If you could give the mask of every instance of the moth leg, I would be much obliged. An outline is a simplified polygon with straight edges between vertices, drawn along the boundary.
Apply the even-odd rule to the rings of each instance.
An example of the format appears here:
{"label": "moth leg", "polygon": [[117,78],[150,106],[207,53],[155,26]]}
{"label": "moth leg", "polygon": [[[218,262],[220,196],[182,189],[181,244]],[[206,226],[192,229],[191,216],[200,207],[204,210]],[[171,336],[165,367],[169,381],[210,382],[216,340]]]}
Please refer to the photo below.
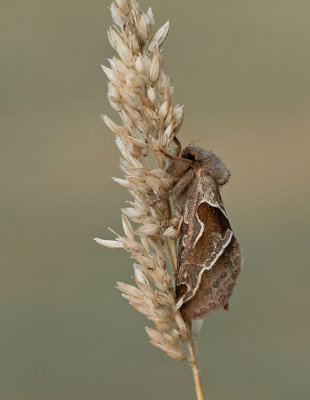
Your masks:
{"label": "moth leg", "polygon": [[173,140],[177,147],[177,151],[175,156],[178,157],[180,156],[181,150],[181,144],[179,140],[178,141],[177,137],[173,137],[175,138]]}
{"label": "moth leg", "polygon": [[181,236],[181,229],[184,217],[182,216],[184,215],[182,215],[178,224],[174,231],[173,235],[171,236],[174,240],[175,239]]}
{"label": "moth leg", "polygon": [[226,303],[223,308],[227,311],[229,311],[229,303]]}
{"label": "moth leg", "polygon": [[151,205],[157,202],[168,198],[171,196],[177,196],[181,194],[186,188],[192,180],[194,177],[195,173],[193,169],[189,169],[177,182],[174,187],[170,190],[164,195],[158,197],[149,203]]}
{"label": "moth leg", "polygon": [[168,158],[172,160],[173,160],[180,157],[180,154],[182,149],[180,141],[179,141],[175,136],[173,140],[177,147],[175,156],[172,156],[166,153],[164,150],[160,149],[158,151],[160,152]]}
{"label": "moth leg", "polygon": [[184,218],[184,215],[182,215],[179,222],[177,227],[176,229],[180,236],[181,232],[181,229]]}
{"label": "moth leg", "polygon": [[161,152],[165,157],[166,157],[170,159],[170,160],[174,160],[177,156],[175,157],[170,155],[163,150],[161,149],[157,151]]}

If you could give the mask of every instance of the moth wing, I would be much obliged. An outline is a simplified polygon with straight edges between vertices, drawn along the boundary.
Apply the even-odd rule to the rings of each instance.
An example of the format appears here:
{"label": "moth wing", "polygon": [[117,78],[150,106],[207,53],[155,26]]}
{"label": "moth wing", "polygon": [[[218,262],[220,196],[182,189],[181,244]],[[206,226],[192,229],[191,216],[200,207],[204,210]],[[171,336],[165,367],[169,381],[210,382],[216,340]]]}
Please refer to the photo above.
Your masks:
{"label": "moth wing", "polygon": [[216,190],[212,193],[203,193],[201,197],[202,197],[200,203],[205,202],[209,204],[211,206],[219,209],[226,218],[228,221],[228,219],[224,205],[221,195],[221,194],[218,188],[216,188]]}
{"label": "moth wing", "polygon": [[240,247],[235,237],[233,237],[230,243],[212,268],[212,269],[204,271],[199,287],[197,290],[195,295],[188,301],[183,304],[181,311],[183,318],[187,320],[193,320],[203,318],[211,311],[223,308],[227,309],[228,307],[230,297],[241,269],[242,261],[242,255]]}
{"label": "moth wing", "polygon": [[177,307],[181,309],[183,317],[188,320],[192,320],[205,317],[209,311],[228,306],[229,299],[241,268],[242,258],[240,247],[233,233],[223,204],[218,185],[203,164],[202,167],[195,170],[195,178],[186,191],[178,259],[178,267],[176,283]]}
{"label": "moth wing", "polygon": [[203,186],[211,189],[201,193],[201,190],[195,205],[189,201],[185,201],[184,218],[184,222],[182,228],[182,241],[179,252],[179,266],[177,276],[177,286],[178,306],[180,306],[194,297],[199,287],[204,271],[210,270],[221,256],[233,238],[233,233],[226,215],[222,200],[218,189],[204,184]]}

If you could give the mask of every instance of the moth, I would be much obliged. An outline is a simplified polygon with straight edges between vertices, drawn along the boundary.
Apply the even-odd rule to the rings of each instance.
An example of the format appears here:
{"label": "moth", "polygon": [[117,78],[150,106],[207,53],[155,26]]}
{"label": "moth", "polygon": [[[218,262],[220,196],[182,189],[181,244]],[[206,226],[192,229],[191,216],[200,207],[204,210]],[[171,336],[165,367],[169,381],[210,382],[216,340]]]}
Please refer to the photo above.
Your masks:
{"label": "moth", "polygon": [[242,256],[241,250],[232,230],[221,198],[220,189],[230,179],[230,173],[224,164],[213,152],[204,150],[195,146],[188,146],[182,152],[180,156],[173,157],[164,153],[168,157],[170,162],[167,172],[177,180],[174,186],[163,198],[184,195],[184,207],[180,227],[180,237],[178,249],[178,266],[176,276],[176,286],[177,306],[181,311],[183,318],[187,320],[192,320],[203,318],[212,310],[223,308],[229,310],[229,299],[231,295],[241,268]]}

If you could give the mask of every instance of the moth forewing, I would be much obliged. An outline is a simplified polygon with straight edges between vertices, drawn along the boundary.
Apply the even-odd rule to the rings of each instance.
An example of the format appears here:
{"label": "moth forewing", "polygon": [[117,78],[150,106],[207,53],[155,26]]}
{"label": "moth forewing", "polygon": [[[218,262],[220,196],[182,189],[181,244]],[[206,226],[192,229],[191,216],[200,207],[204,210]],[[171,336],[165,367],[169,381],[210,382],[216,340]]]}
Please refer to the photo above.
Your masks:
{"label": "moth forewing", "polygon": [[184,201],[183,218],[178,253],[178,266],[176,278],[176,286],[177,304],[180,308],[184,318],[190,320],[204,317],[212,310],[223,308],[228,309],[228,304],[232,291],[241,268],[242,257],[239,245],[232,231],[220,194],[220,186],[226,183],[230,177],[230,173],[221,160],[213,153],[194,146],[185,147],[180,157],[172,157],[168,170],[177,180],[176,184],[166,196],[184,194]]}

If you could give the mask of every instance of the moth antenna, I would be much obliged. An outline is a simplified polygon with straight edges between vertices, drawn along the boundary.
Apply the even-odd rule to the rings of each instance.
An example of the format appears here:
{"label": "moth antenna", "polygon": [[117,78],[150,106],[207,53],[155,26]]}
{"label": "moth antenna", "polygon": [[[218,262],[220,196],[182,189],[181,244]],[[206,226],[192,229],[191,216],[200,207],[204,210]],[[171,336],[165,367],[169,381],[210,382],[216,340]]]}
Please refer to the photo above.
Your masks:
{"label": "moth antenna", "polygon": [[195,143],[201,140],[199,139],[197,139],[192,141],[185,147],[189,147]]}

